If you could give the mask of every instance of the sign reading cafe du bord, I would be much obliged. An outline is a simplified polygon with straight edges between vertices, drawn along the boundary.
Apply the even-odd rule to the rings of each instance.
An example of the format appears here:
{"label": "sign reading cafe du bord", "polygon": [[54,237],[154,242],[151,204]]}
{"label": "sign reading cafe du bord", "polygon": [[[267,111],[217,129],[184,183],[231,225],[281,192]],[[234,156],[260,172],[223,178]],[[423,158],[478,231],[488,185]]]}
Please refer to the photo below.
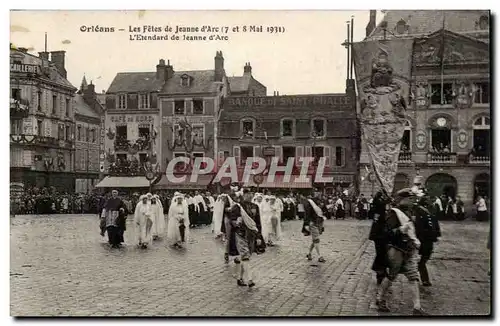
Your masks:
{"label": "sign reading cafe du bord", "polygon": [[150,115],[111,115],[110,118],[111,122],[116,123],[128,123],[132,122],[145,123],[150,123],[154,122],[154,116]]}
{"label": "sign reading cafe du bord", "polygon": [[228,97],[226,100],[227,105],[233,107],[264,107],[287,106],[337,106],[350,104],[350,97],[345,94],[340,94],[336,95],[316,95],[278,96],[256,97]]}

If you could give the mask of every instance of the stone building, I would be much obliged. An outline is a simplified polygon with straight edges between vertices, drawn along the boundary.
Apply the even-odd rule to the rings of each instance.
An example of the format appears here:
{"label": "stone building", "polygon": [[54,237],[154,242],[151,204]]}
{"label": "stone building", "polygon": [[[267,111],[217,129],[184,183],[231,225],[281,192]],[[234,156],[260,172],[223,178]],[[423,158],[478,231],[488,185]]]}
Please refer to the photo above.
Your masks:
{"label": "stone building", "polygon": [[73,105],[75,112],[76,131],[75,144],[75,162],[74,166],[75,178],[75,191],[78,193],[88,193],[93,190],[100,178],[100,161],[101,145],[100,141],[101,127],[101,115],[104,115],[104,111],[96,96],[95,87],[92,82],[88,85],[84,76],[80,89],[73,100]]}
{"label": "stone building", "polygon": [[[158,96],[161,110],[161,170],[165,172],[168,162],[176,157],[187,157],[192,160],[197,157],[207,157],[214,158],[217,151],[217,142],[216,137],[217,131],[215,122],[218,116],[219,108],[223,98],[227,96],[228,84],[224,68],[224,58],[221,51],[217,51],[214,60],[214,68],[209,70],[175,71],[168,61],[167,66],[162,59],[157,67],[157,73],[165,75],[165,82]],[[201,176],[196,185],[182,184],[171,185],[165,176],[156,184],[157,189],[184,188],[194,187],[206,188],[214,175]],[[187,167],[179,164],[179,173]]]}
{"label": "stone building", "polygon": [[73,172],[74,156],[74,115],[73,100],[76,89],[67,79],[65,67],[65,51],[40,52],[38,56],[28,53],[27,49],[11,47],[10,54],[10,151],[10,170],[11,182],[21,183],[25,186],[48,187],[53,186],[61,191],[74,192],[75,180]]}
{"label": "stone building", "polygon": [[[398,38],[413,38],[412,60],[411,93],[407,110],[407,125],[403,140],[395,186],[396,190],[412,184],[414,177],[418,175],[422,176],[429,191],[434,195],[446,194],[452,196],[459,195],[469,208],[478,194],[490,195],[490,78],[489,11],[468,10],[456,11],[423,10],[399,11],[386,11],[383,22],[376,26],[374,10],[368,23],[366,40]],[[365,178],[361,172],[360,189],[366,196],[377,190],[372,178]],[[363,143],[360,161],[362,171],[368,166],[369,158]]]}
{"label": "stone building", "polygon": [[[268,161],[274,156],[278,157],[281,164],[285,165],[289,158],[309,157],[326,158],[325,177],[333,177],[333,183],[313,185],[312,181],[308,183],[295,181],[300,164],[295,164],[294,175],[288,182],[279,175],[273,184],[265,180],[258,187],[286,190],[303,188],[308,189],[314,186],[322,187],[326,192],[338,191],[354,185],[357,173],[357,145],[355,97],[354,90],[351,86],[349,93],[337,94],[319,94],[284,96],[254,96],[247,97],[231,96],[225,100],[219,124],[218,145],[218,164],[221,165],[225,158],[234,156],[241,170],[244,166],[246,159],[253,156],[267,157]],[[239,180],[243,186],[257,187],[253,178],[246,182]],[[314,170],[310,169],[310,175],[314,175]]]}
{"label": "stone building", "polygon": [[156,72],[121,72],[116,75],[106,93],[106,103],[104,119],[104,132],[101,132],[101,138],[104,143],[104,153],[101,153],[100,170],[107,176],[96,186],[102,188],[116,187],[129,188],[144,188],[149,187],[149,182],[145,176],[145,168],[148,162],[155,166],[161,154],[161,148],[158,136],[160,128],[159,102],[158,95],[166,81],[168,73],[163,59]]}
{"label": "stone building", "polygon": [[267,96],[267,88],[254,78],[252,74],[252,67],[249,63],[245,63],[243,76],[238,76],[228,77],[228,79],[231,96]]}

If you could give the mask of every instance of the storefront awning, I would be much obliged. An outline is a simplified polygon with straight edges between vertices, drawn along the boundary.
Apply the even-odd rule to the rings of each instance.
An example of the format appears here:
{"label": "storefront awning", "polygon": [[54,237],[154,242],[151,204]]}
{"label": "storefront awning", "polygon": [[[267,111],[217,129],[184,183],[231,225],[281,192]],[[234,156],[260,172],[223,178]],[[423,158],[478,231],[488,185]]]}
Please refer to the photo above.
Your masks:
{"label": "storefront awning", "polygon": [[94,187],[101,188],[142,188],[149,187],[149,181],[145,177],[141,176],[127,177],[111,176],[107,176]]}
{"label": "storefront awning", "polygon": [[287,189],[308,189],[312,188],[312,181],[313,177],[309,175],[308,177],[309,181],[304,181],[300,180],[298,175],[294,175],[290,176],[289,180],[284,180],[284,175],[275,175],[273,182],[268,182],[266,175],[263,181],[259,186],[255,183],[252,176],[250,177],[249,181],[245,183],[245,187],[255,187],[266,188]]}
{"label": "storefront awning", "polygon": [[[215,174],[202,174],[198,175],[198,178],[196,182],[191,182],[191,174],[187,174],[184,182],[178,183],[173,182],[168,179],[166,175],[163,175],[159,182],[154,185],[154,189],[163,190],[199,190],[206,189],[212,180]],[[177,178],[182,177],[179,175],[174,176]]]}

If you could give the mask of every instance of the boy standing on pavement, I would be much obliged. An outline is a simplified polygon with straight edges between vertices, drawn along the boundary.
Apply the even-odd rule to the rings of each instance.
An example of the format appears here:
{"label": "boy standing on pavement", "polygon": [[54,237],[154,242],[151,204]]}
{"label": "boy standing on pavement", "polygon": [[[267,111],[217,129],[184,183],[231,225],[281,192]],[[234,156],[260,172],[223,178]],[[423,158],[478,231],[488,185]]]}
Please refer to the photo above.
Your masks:
{"label": "boy standing on pavement", "polygon": [[322,211],[319,207],[318,203],[322,193],[316,190],[314,194],[312,199],[308,199],[304,204],[305,211],[303,231],[304,235],[311,235],[312,241],[311,246],[310,244],[309,252],[306,257],[310,262],[312,259],[312,252],[315,248],[317,253],[319,257],[317,262],[324,263],[325,259],[321,256],[320,251],[319,245],[320,241],[320,235],[323,233],[324,229],[323,223],[325,218]]}

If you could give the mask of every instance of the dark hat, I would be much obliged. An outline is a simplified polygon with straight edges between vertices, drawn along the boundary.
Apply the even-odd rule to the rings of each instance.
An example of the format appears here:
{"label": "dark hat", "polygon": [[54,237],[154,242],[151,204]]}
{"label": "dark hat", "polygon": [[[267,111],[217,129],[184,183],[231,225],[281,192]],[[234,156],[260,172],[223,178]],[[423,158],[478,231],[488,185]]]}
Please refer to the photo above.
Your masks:
{"label": "dark hat", "polygon": [[248,188],[244,188],[242,192],[244,193],[242,194],[250,193],[250,190]]}

